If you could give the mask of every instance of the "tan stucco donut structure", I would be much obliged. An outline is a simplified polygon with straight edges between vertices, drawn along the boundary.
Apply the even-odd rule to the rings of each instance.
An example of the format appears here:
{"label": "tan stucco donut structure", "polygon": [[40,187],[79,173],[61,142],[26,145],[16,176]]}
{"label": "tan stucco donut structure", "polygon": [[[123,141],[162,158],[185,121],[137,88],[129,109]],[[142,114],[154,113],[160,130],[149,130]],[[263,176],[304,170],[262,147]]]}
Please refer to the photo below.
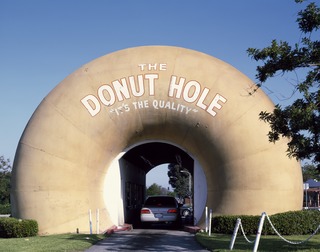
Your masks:
{"label": "tan stucco donut structure", "polygon": [[[133,146],[146,141],[164,141],[180,147],[197,160],[201,166],[205,175],[207,186],[206,206],[216,214],[255,214],[259,215],[263,212],[270,214],[301,209],[303,196],[302,178],[300,164],[295,160],[289,159],[286,154],[287,141],[284,139],[274,144],[268,142],[267,133],[270,127],[258,118],[260,111],[272,111],[274,105],[260,89],[252,93],[253,85],[252,81],[227,63],[208,55],[184,48],[164,46],[144,46],[118,51],[99,58],[85,65],[67,77],[45,97],[30,119],[19,142],[14,163],[12,183],[12,211],[14,217],[37,220],[39,224],[39,233],[45,234],[75,232],[77,228],[84,233],[89,231],[88,210],[100,209],[100,226],[105,229],[122,223],[114,223],[110,217],[109,209],[114,206],[114,202],[105,200],[105,183],[109,168],[113,160],[121,153]],[[119,84],[126,83],[128,89],[120,91]],[[135,93],[131,88],[130,81],[135,80]],[[204,212],[198,224],[203,225]],[[139,77],[143,86],[138,86]]]}

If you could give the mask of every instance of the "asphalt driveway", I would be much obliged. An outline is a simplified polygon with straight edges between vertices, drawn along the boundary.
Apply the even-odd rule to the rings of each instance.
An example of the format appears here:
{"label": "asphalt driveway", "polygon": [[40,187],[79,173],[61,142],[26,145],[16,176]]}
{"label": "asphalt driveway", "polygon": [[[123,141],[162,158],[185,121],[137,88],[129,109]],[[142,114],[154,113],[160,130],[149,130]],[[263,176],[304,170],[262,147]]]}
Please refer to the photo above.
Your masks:
{"label": "asphalt driveway", "polygon": [[101,241],[95,245],[86,250],[86,252],[120,251],[187,251],[193,251],[204,252],[209,250],[204,249],[195,239],[195,235],[188,232],[175,230],[153,229],[132,229],[134,230],[116,232],[109,237]]}

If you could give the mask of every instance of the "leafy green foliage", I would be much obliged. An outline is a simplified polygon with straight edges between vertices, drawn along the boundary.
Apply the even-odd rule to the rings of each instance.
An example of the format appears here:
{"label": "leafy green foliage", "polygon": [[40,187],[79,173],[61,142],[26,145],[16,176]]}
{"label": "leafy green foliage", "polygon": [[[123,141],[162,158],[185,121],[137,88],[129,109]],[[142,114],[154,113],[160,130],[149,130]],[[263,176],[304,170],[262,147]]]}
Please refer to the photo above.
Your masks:
{"label": "leafy green foliage", "polygon": [[[307,210],[305,211],[292,211],[290,212],[277,214],[270,217],[272,223],[279,233],[285,235],[297,235],[312,234],[317,228],[320,224],[320,220],[319,211]],[[268,233],[275,233],[272,231],[269,224],[268,226]]]}
{"label": "leafy green foliage", "polygon": [[4,156],[0,156],[0,172],[2,173],[6,173],[11,172],[11,168],[10,161],[9,159],[5,159]]}
{"label": "leafy green foliage", "polygon": [[0,156],[0,205],[5,205],[10,203],[10,187],[11,171],[10,159],[5,159],[4,156]]}
{"label": "leafy green foliage", "polygon": [[0,214],[11,214],[11,206],[8,202],[7,204],[0,204]]}
{"label": "leafy green foliage", "polygon": [[[309,211],[291,211],[289,212],[276,214],[269,217],[273,225],[278,232],[282,235],[299,235],[312,234],[317,228],[320,224],[320,216],[318,211],[307,210]],[[238,216],[217,216],[212,219],[212,232],[217,233],[232,234],[236,224],[237,218],[240,218],[245,234],[256,234],[257,232],[261,216],[252,216],[240,215]],[[266,217],[264,223],[262,233],[266,235],[272,235],[276,234],[269,223]]]}
{"label": "leafy green foliage", "polygon": [[320,175],[318,171],[317,171],[315,166],[311,164],[307,164],[302,167],[303,179],[304,183],[305,182],[310,179],[313,179],[317,181],[320,181]]}
{"label": "leafy green foliage", "polygon": [[[319,10],[315,4],[316,3],[312,3],[307,6],[306,10],[302,11],[299,12],[299,18],[296,20],[298,21],[300,30],[306,33],[312,32],[315,28],[316,30],[320,28],[320,21]],[[299,1],[300,3],[304,1],[303,0],[298,1],[296,0],[297,4]]]}
{"label": "leafy green foliage", "polygon": [[155,183],[154,183],[149,187],[147,188],[146,192],[147,196],[158,195],[167,195],[169,194],[169,190]]}
{"label": "leafy green foliage", "polygon": [[182,172],[180,171],[184,169],[179,165],[173,163],[168,165],[168,171],[169,183],[174,189],[175,194],[181,199],[183,199],[187,196],[191,196],[191,192],[189,190],[189,179],[188,174]]}
{"label": "leafy green foliage", "polygon": [[[284,108],[279,105],[276,106],[273,112],[262,111],[260,114],[260,119],[268,123],[271,129],[268,135],[270,142],[274,142],[280,139],[280,137],[287,137],[289,140],[287,152],[289,156],[298,159],[310,159],[320,168],[320,87],[320,40],[312,40],[312,36],[319,38],[320,18],[320,8],[314,3],[309,3],[306,8],[298,13],[297,22],[300,30],[304,36],[301,41],[290,47],[289,42],[273,40],[270,46],[263,49],[249,48],[246,52],[256,61],[263,61],[262,65],[257,67],[257,72],[256,77],[258,81],[257,86],[257,90],[265,82],[279,73],[283,74],[288,73],[297,73],[297,71],[305,73],[304,79],[299,76],[300,81],[295,84],[296,91],[300,93],[302,98],[297,99],[290,105]],[[302,3],[304,0],[296,0],[297,3]]]}
{"label": "leafy green foliage", "polygon": [[38,223],[34,220],[24,220],[12,218],[0,218],[0,237],[7,238],[14,238],[29,237],[36,236],[38,233]]}
{"label": "leafy green foliage", "polygon": [[250,216],[241,215],[237,216],[217,216],[212,219],[212,232],[217,233],[232,234],[238,218],[240,218],[246,234],[252,234],[256,233],[258,226],[260,216]]}

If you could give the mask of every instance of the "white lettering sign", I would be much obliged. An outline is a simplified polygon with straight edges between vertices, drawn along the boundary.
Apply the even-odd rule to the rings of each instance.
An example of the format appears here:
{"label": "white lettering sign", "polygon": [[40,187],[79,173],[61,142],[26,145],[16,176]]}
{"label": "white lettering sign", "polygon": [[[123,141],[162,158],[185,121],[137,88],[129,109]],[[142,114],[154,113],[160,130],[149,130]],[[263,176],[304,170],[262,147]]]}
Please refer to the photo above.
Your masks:
{"label": "white lettering sign", "polygon": [[131,94],[135,97],[140,97],[144,95],[146,91],[146,85],[148,88],[148,96],[154,96],[155,92],[155,82],[158,78],[158,74],[148,74],[144,75],[133,76],[129,76],[128,78],[122,78],[119,80],[115,80],[111,82],[111,85],[106,84],[99,87],[96,95],[90,94],[83,98],[81,101],[91,115],[94,116],[99,113],[101,109],[100,102],[106,106],[111,106],[117,101],[123,101],[131,98]]}
{"label": "white lettering sign", "polygon": [[138,68],[139,67],[141,71],[155,71],[153,70],[166,71],[167,69],[167,64],[163,63],[158,63],[160,64],[156,63],[151,64],[149,63],[146,63],[142,64],[138,64]]}
{"label": "white lettering sign", "polygon": [[[164,63],[146,63],[138,65],[139,70],[147,72],[144,74],[133,75],[126,77],[122,77],[118,79],[111,81],[110,84],[104,84],[99,87],[96,94],[89,94],[80,100],[91,116],[96,116],[101,110],[103,106],[112,107],[117,102],[123,102],[122,105],[116,108],[110,108],[110,112],[119,115],[132,110],[151,108],[156,110],[163,109],[173,110],[187,115],[191,112],[198,112],[198,109],[192,109],[191,104],[193,104],[200,109],[205,111],[214,117],[227,101],[225,97],[217,93],[214,96],[210,95],[210,89],[201,85],[197,80],[188,80],[184,77],[180,77],[172,75],[168,84],[168,97],[176,99],[173,101],[169,101],[165,99],[148,99],[126,103],[129,100],[133,97],[154,97],[156,94],[156,88],[157,82],[160,78],[159,73],[151,73],[148,71],[166,71],[168,66]],[[181,100],[189,104],[190,106],[183,105],[179,100]]]}
{"label": "white lettering sign", "polygon": [[215,116],[216,114],[214,108],[221,109],[222,105],[217,102],[226,103],[226,98],[219,94],[216,94],[212,101],[207,106],[204,102],[209,93],[209,88],[204,88],[201,92],[201,84],[196,81],[190,81],[186,83],[186,79],[182,77],[177,81],[177,76],[172,76],[171,78],[169,90],[169,97],[174,97],[178,99],[182,96],[185,101],[190,103],[194,102],[198,99],[196,106],[202,109],[207,111],[210,115]]}

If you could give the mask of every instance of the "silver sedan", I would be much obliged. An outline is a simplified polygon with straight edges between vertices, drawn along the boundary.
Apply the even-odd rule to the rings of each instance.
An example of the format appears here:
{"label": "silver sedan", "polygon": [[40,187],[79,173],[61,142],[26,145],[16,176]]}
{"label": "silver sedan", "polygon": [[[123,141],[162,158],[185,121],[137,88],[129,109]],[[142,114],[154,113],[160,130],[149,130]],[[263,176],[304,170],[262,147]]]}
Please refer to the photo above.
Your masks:
{"label": "silver sedan", "polygon": [[179,206],[177,201],[174,197],[170,196],[149,196],[140,212],[140,218],[142,223],[178,223],[180,217],[179,210]]}

